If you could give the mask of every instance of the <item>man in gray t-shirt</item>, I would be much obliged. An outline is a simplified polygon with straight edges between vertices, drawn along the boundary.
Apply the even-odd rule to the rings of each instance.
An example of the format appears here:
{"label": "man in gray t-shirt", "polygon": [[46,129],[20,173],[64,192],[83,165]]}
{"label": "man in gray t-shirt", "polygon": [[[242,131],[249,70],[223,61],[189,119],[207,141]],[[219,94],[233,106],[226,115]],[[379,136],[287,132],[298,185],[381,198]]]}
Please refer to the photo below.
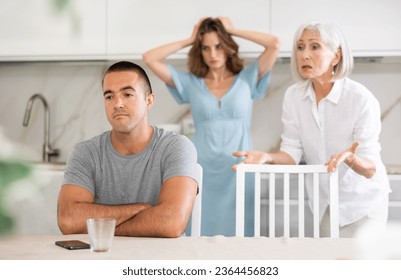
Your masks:
{"label": "man in gray t-shirt", "polygon": [[186,227],[191,213],[197,190],[197,177],[196,168],[197,156],[195,148],[188,138],[150,125],[148,121],[148,110],[153,106],[154,98],[149,80],[144,70],[139,66],[130,62],[119,62],[112,65],[106,72],[103,79],[104,101],[107,117],[113,129],[76,145],[68,161],[63,185],[60,191],[58,205],[58,223],[63,234],[86,233],[86,218],[112,217],[116,219],[116,235],[135,236],[178,237],[183,233]]}

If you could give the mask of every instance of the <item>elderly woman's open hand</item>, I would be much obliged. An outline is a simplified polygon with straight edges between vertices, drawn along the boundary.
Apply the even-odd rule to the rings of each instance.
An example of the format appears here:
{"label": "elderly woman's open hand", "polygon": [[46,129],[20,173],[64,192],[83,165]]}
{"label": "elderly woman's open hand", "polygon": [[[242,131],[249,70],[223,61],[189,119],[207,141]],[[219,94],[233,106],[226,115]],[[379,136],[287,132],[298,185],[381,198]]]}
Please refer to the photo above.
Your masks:
{"label": "elderly woman's open hand", "polygon": [[348,163],[352,163],[354,159],[356,151],[359,146],[359,142],[354,142],[351,147],[346,150],[336,154],[331,155],[330,159],[324,164],[327,165],[327,169],[329,172],[333,172],[341,163],[347,161]]}
{"label": "elderly woman's open hand", "polygon": [[233,156],[240,157],[245,157],[245,159],[239,163],[231,167],[235,171],[238,165],[243,163],[254,164],[261,164],[266,163],[269,159],[270,158],[268,153],[257,151],[251,150],[253,151],[238,151],[233,153]]}

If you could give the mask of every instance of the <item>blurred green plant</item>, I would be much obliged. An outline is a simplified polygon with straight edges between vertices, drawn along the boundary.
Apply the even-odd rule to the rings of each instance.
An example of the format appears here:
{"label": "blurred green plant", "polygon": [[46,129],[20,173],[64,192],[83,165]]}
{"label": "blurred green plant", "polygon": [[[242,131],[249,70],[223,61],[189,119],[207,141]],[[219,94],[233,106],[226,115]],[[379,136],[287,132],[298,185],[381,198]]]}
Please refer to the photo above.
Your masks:
{"label": "blurred green plant", "polygon": [[24,162],[16,159],[10,159],[0,158],[0,235],[6,234],[12,231],[14,223],[12,217],[7,210],[5,201],[6,195],[7,190],[13,183],[26,177],[30,175],[31,171],[31,166]]}
{"label": "blurred green plant", "polygon": [[78,37],[80,35],[81,31],[81,20],[79,15],[75,6],[76,5],[78,1],[64,0],[53,0],[52,3],[52,7],[54,12],[57,16],[61,16],[62,14],[67,15],[70,19],[71,29],[73,33],[73,35]]}
{"label": "blurred green plant", "polygon": [[53,6],[55,10],[55,11],[60,12],[66,9],[70,1],[68,0],[53,0]]}

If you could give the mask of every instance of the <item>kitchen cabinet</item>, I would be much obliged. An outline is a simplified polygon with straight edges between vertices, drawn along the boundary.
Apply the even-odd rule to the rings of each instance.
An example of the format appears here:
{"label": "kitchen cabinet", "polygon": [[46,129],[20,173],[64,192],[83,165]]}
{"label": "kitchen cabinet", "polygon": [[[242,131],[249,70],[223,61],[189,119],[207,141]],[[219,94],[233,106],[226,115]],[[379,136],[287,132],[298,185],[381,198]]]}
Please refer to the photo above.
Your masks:
{"label": "kitchen cabinet", "polygon": [[384,0],[380,1],[372,0],[342,0],[332,1],[310,0],[297,1],[289,0],[271,0],[271,8],[272,12],[271,25],[271,32],[281,38],[282,42],[281,56],[291,56],[293,37],[298,27],[304,23],[313,20],[329,20],[337,22],[342,28],[350,47],[353,51],[354,56],[401,56],[401,36],[398,35],[401,24],[401,1],[397,0]]}
{"label": "kitchen cabinet", "polygon": [[0,21],[0,33],[1,37],[0,52],[0,60],[5,61],[59,60],[88,59],[104,58],[106,54],[106,0],[72,0],[68,1],[54,0],[15,0],[11,1],[1,0]]}
{"label": "kitchen cabinet", "polygon": [[397,170],[398,173],[388,173],[390,184],[392,191],[389,196],[389,210],[388,217],[389,221],[397,221],[397,222],[401,221],[401,169],[398,165]]}
{"label": "kitchen cabinet", "polygon": [[9,211],[14,220],[14,228],[12,233],[16,235],[43,235],[60,234],[57,221],[57,205],[58,195],[63,182],[65,166],[60,165],[58,169],[53,168],[52,165],[35,165],[33,169],[33,174],[28,180],[24,180],[17,182],[10,188],[10,192],[6,199]]}
{"label": "kitchen cabinet", "polygon": [[[251,0],[247,1],[239,0],[224,0],[217,2],[214,0],[194,1],[180,0],[160,1],[156,0],[142,1],[124,0],[109,0],[107,14],[107,39],[108,59],[114,59],[141,58],[144,52],[160,45],[187,38],[191,35],[194,25],[203,17],[207,17],[226,16],[231,18],[235,27],[246,29],[256,30],[264,32],[269,32],[270,0]],[[246,56],[251,56],[259,52],[263,49],[254,43],[237,38],[234,38],[240,46],[240,52]],[[188,50],[186,49],[171,57],[184,57]]]}
{"label": "kitchen cabinet", "polygon": [[[298,26],[307,21],[316,19],[333,20],[340,24],[355,56],[401,56],[401,36],[397,36],[401,20],[399,13],[401,9],[401,1],[397,0],[339,0],[335,1],[307,0],[300,1],[284,0],[221,0],[217,4],[215,0],[194,1],[180,0],[161,1],[157,0],[33,0],[29,1],[19,0],[10,1],[0,0],[1,7],[0,14],[0,61],[79,60],[96,60],[141,59],[143,52],[166,43],[187,38],[200,18],[209,16],[215,17],[220,15],[230,17],[236,27],[275,34],[281,38],[282,44],[280,56],[288,58],[291,54],[293,36]],[[262,49],[259,45],[239,38],[234,39],[239,43],[241,55],[245,57],[256,57]],[[170,57],[172,58],[186,58],[187,48]]]}

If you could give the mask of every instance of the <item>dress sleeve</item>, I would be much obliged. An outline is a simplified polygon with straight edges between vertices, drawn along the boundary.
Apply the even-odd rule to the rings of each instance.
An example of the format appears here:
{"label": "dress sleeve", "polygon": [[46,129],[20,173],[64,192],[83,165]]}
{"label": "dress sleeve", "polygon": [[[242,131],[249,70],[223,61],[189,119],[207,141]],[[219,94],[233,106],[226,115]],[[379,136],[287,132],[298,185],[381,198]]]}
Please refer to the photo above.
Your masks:
{"label": "dress sleeve", "polygon": [[189,103],[189,94],[187,90],[185,90],[189,84],[190,86],[191,80],[191,74],[179,71],[175,69],[172,65],[168,64],[168,68],[170,72],[175,85],[175,87],[171,86],[172,85],[166,84],[166,85],[170,93],[176,101],[178,104],[182,104]]}
{"label": "dress sleeve", "polygon": [[258,65],[259,61],[258,59],[255,61],[250,65],[246,67],[242,70],[240,74],[244,79],[246,81],[249,83],[251,89],[252,99],[262,99],[266,94],[267,89],[270,81],[271,71],[267,72],[258,82]]}

